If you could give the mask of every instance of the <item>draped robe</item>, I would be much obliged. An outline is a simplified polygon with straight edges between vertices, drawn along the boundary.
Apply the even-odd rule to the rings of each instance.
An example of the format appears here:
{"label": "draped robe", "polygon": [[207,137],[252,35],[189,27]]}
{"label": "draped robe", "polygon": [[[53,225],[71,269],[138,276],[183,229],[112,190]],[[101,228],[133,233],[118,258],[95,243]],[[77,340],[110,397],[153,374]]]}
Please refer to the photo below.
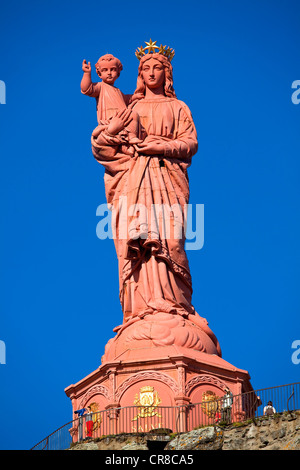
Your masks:
{"label": "draped robe", "polygon": [[108,120],[115,116],[117,113],[119,111],[126,108],[129,100],[129,95],[125,95],[117,88],[102,81],[102,82],[91,83],[86,91],[82,91],[81,90],[82,94],[92,97],[96,98],[97,118],[99,124],[102,121]]}
{"label": "draped robe", "polygon": [[104,131],[96,138],[92,135],[92,149],[94,157],[105,167],[104,179],[107,202],[113,213],[114,237],[116,252],[118,257],[120,298],[124,319],[124,323],[133,318],[160,312],[175,313],[185,316],[195,312],[191,302],[192,292],[192,284],[188,261],[184,247],[185,240],[184,227],[186,206],[189,200],[189,185],[187,171],[192,157],[197,151],[197,136],[190,110],[181,100],[165,97],[157,99],[140,99],[133,108],[139,116],[140,124],[140,138],[146,142],[153,140],[166,143],[164,155],[145,155],[127,152],[123,137],[113,136]]}

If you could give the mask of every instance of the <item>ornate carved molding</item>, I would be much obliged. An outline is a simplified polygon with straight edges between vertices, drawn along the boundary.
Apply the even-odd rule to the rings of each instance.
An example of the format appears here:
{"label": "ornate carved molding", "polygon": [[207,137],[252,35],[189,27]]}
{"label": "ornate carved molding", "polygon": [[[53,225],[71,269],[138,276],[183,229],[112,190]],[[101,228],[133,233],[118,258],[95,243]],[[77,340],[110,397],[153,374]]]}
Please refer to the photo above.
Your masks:
{"label": "ornate carved molding", "polygon": [[211,375],[198,375],[189,380],[186,385],[186,393],[188,397],[195,386],[199,384],[206,383],[214,385],[219,388],[225,392],[225,390],[227,387],[226,383],[225,383],[216,377]]}
{"label": "ornate carved molding", "polygon": [[180,364],[177,368],[178,374],[178,379],[179,385],[182,395],[185,395],[185,381],[186,377],[185,372],[185,368],[181,365]]}
{"label": "ornate carved molding", "polygon": [[175,380],[165,374],[159,372],[153,371],[144,371],[146,372],[141,372],[134,375],[123,382],[118,388],[116,392],[116,399],[119,401],[121,397],[127,388],[132,385],[142,380],[157,380],[169,386],[173,393],[177,395],[180,391],[179,387]]}
{"label": "ornate carved molding", "polygon": [[111,401],[112,396],[111,393],[108,388],[102,385],[95,385],[85,393],[83,397],[81,398],[80,405],[82,408],[86,404],[90,397],[96,394],[102,395],[109,401]]}

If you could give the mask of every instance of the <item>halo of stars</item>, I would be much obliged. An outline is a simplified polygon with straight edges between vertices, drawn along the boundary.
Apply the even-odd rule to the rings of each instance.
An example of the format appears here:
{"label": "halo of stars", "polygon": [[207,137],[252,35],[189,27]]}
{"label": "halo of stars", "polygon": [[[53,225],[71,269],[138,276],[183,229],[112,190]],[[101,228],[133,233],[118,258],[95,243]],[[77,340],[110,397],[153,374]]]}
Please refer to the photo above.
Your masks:
{"label": "halo of stars", "polygon": [[163,45],[157,46],[157,41],[153,41],[150,38],[149,42],[145,42],[146,46],[144,47],[142,46],[138,48],[135,52],[136,57],[140,60],[146,53],[158,53],[166,57],[171,61],[175,55],[175,51],[169,47]]}

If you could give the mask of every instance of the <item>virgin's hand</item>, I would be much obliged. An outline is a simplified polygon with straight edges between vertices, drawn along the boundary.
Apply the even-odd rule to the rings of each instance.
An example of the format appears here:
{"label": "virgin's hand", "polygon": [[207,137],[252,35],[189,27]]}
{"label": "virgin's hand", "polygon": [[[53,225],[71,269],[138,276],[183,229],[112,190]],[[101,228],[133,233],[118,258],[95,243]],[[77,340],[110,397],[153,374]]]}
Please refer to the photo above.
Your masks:
{"label": "virgin's hand", "polygon": [[131,113],[131,109],[129,109],[125,108],[125,109],[121,111],[113,118],[112,119],[107,129],[108,133],[112,135],[116,135],[117,134],[121,131],[131,122],[132,118]]}
{"label": "virgin's hand", "polygon": [[112,135],[116,135],[117,134],[125,128],[123,120],[116,116],[117,117],[112,118],[112,119],[107,129],[108,133]]}
{"label": "virgin's hand", "polygon": [[164,154],[165,150],[165,144],[158,141],[154,141],[152,142],[143,142],[140,144],[136,144],[135,147],[138,153],[140,153],[146,155],[159,155]]}

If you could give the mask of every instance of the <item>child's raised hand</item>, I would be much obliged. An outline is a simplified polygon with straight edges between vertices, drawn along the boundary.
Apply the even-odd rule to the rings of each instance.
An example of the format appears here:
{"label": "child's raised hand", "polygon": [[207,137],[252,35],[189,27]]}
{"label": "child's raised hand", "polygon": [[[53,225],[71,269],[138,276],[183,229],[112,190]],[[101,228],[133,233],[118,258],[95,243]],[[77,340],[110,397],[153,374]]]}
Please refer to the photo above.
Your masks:
{"label": "child's raised hand", "polygon": [[88,64],[84,58],[82,65],[82,68],[83,72],[89,72],[87,73],[91,72],[91,65],[89,61]]}

